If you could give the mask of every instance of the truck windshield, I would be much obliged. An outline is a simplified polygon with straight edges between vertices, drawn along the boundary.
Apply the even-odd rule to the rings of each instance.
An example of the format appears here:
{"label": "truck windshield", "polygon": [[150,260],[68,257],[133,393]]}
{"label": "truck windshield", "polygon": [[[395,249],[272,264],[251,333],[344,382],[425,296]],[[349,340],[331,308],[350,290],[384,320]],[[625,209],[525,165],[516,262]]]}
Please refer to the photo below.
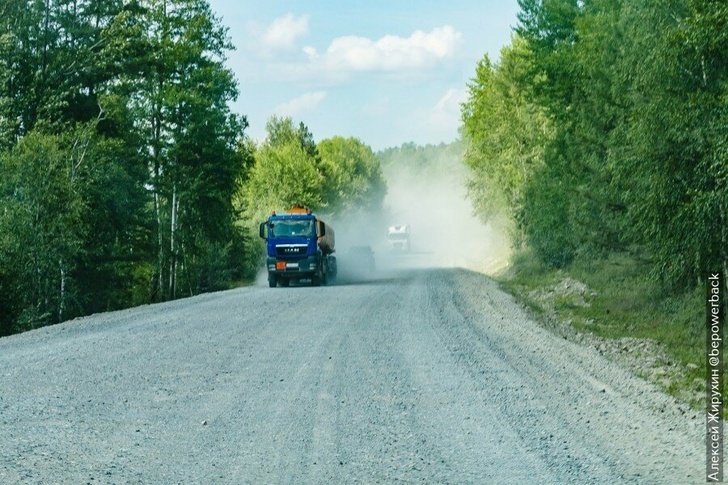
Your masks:
{"label": "truck windshield", "polygon": [[270,230],[273,237],[287,237],[302,236],[304,237],[315,236],[313,220],[281,220],[270,223]]}

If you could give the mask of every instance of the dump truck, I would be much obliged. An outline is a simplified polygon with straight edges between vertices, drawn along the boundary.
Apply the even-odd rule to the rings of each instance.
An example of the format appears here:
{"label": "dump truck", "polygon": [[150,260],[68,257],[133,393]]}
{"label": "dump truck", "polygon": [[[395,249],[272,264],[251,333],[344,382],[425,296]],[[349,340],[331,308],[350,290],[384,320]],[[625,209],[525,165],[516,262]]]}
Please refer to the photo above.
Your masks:
{"label": "dump truck", "polygon": [[281,286],[286,287],[292,282],[310,281],[313,286],[325,285],[333,281],[337,273],[335,250],[335,233],[332,227],[328,225],[307,208],[302,206],[295,206],[281,214],[272,213],[266,221],[259,225],[259,236],[266,240],[267,254],[266,263],[268,274],[269,287]]}
{"label": "dump truck", "polygon": [[387,239],[389,248],[395,251],[405,251],[409,252],[411,248],[410,228],[410,224],[398,224],[389,226]]}

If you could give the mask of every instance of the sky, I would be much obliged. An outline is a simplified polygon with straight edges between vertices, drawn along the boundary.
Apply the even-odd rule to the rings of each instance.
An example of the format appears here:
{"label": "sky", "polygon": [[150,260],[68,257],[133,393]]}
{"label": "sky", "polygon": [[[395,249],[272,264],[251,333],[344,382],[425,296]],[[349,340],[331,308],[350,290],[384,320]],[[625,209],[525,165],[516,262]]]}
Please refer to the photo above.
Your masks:
{"label": "sky", "polygon": [[485,55],[496,61],[502,48],[509,45],[518,10],[517,0],[374,0],[351,2],[329,0],[289,1],[209,0],[211,8],[228,32],[236,50],[229,52],[226,64],[238,79],[240,95],[231,107],[234,112],[246,116],[250,125],[246,133],[256,141],[265,139],[265,122],[273,115],[290,117],[308,127],[317,141],[335,136],[356,137],[376,151],[411,142],[421,145],[448,143],[458,138],[460,105],[467,97],[467,84],[474,76],[476,64]]}

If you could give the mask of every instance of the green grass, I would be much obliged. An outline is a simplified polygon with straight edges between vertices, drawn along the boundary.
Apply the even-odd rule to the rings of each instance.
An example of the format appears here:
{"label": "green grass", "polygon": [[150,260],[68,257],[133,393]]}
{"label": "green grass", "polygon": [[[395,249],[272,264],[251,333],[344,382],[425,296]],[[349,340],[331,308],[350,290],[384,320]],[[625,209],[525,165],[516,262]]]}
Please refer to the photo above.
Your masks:
{"label": "green grass", "polygon": [[[667,292],[660,284],[649,277],[650,266],[627,255],[613,255],[606,259],[579,258],[567,268],[559,270],[544,267],[530,252],[522,252],[513,257],[510,269],[498,278],[502,286],[530,308],[542,319],[554,319],[578,333],[592,335],[607,342],[618,342],[621,338],[645,339],[658,343],[649,347],[657,349],[654,353],[661,357],[652,360],[652,370],[647,364],[636,372],[660,386],[666,391],[696,409],[704,406],[706,366],[705,359],[705,289],[699,288],[679,294]],[[589,288],[583,295],[558,290],[558,284],[568,278],[583,283]],[[611,358],[620,359],[620,353],[612,353]],[[665,373],[656,369],[664,364]],[[650,356],[639,355],[647,361]]]}

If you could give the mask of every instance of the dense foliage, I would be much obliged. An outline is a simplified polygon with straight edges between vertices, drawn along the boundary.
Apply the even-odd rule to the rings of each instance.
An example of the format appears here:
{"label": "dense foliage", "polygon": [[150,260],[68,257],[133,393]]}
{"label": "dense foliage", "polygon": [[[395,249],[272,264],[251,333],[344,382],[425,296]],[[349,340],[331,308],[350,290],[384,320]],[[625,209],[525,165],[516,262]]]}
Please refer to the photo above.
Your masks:
{"label": "dense foliage", "polygon": [[236,229],[231,197],[246,166],[239,145],[246,121],[230,113],[228,103],[238,95],[233,75],[223,65],[225,51],[230,48],[226,35],[204,0],[141,0],[133,2],[86,0],[40,2],[13,0],[3,3],[0,24],[0,244],[0,335],[35,327],[88,313],[172,298],[226,286],[239,272],[233,260],[242,250],[241,232]]}
{"label": "dense foliage", "polygon": [[728,237],[728,4],[713,0],[640,0],[625,2],[610,0],[520,0],[519,24],[510,46],[504,49],[498,65],[485,58],[479,64],[462,111],[467,163],[474,169],[469,191],[484,218],[496,210],[508,213],[518,224],[521,238],[547,263],[556,266],[567,264],[578,254],[602,255],[626,251],[652,262],[654,274],[674,288],[689,288],[705,273],[726,268]]}

